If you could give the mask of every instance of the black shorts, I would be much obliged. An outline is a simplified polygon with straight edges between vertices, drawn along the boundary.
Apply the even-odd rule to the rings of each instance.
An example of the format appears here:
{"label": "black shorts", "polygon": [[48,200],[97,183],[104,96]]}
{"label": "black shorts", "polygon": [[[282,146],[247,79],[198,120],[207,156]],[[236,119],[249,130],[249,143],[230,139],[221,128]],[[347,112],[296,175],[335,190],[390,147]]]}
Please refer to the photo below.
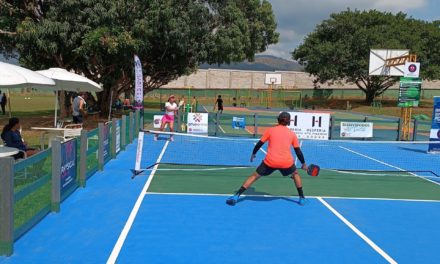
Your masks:
{"label": "black shorts", "polygon": [[79,116],[73,116],[73,123],[75,124],[79,124],[83,123],[83,118],[80,114]]}
{"label": "black shorts", "polygon": [[280,172],[283,176],[287,176],[291,175],[296,171],[296,167],[295,164],[292,164],[292,166],[288,168],[273,168],[265,164],[263,160],[256,170],[257,173],[261,176],[267,176],[271,174],[276,170],[279,170]]}

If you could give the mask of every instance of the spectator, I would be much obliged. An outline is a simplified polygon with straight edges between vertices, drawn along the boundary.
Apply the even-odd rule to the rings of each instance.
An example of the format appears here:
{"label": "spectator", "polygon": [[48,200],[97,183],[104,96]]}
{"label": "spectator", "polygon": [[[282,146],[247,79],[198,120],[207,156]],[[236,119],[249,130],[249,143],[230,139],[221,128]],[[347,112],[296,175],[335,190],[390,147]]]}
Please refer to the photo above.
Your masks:
{"label": "spectator", "polygon": [[[7,114],[6,113],[5,106],[6,108],[7,100],[6,93],[3,93],[3,94],[0,100],[1,110],[2,108],[3,115]],[[1,91],[0,93],[1,95]]]}
{"label": "spectator", "polygon": [[[22,137],[20,133],[20,123],[18,118],[14,117],[10,118],[8,124],[4,126],[3,131],[2,129],[1,137],[7,147],[9,147],[16,148],[26,153],[26,156],[29,157],[37,153],[38,151],[39,150],[33,148],[29,148],[26,143],[27,142],[24,142]],[[15,159],[24,158],[24,156],[22,152],[15,155],[14,156]]]}
{"label": "spectator", "polygon": [[221,95],[218,95],[218,97],[215,103],[214,108],[214,112],[217,105],[218,112],[222,113],[223,111],[223,98],[222,100]]}
{"label": "spectator", "polygon": [[78,124],[82,124],[83,122],[83,117],[87,114],[85,96],[86,94],[84,93],[80,93],[74,98],[72,106],[73,110],[72,114],[73,118],[73,123]]}
{"label": "spectator", "polygon": [[117,110],[121,110],[122,108],[122,102],[118,96],[115,102],[115,109]]}

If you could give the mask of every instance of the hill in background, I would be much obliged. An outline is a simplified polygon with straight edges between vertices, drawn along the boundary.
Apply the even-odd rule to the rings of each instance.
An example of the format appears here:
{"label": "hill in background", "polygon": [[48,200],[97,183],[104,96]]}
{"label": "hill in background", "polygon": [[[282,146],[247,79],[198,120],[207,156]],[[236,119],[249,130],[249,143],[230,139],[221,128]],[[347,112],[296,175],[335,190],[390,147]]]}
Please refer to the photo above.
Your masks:
{"label": "hill in background", "polygon": [[199,69],[234,69],[238,70],[259,71],[304,71],[304,68],[296,62],[287,60],[273,56],[269,55],[257,55],[254,62],[249,62],[247,61],[239,63],[216,65],[218,64],[202,64]]}

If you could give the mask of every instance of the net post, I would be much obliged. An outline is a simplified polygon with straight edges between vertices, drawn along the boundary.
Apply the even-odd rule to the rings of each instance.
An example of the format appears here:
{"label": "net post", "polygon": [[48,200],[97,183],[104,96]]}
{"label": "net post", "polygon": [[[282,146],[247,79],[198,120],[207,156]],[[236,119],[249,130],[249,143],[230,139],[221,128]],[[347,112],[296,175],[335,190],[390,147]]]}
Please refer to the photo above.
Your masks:
{"label": "net post", "polygon": [[397,122],[398,127],[397,132],[397,136],[396,141],[399,141],[400,140],[401,128],[401,118],[399,118]]}
{"label": "net post", "polygon": [[104,166],[104,123],[99,123],[98,126],[98,140],[99,144],[98,153],[98,158],[99,170],[102,171]]}
{"label": "net post", "polygon": [[254,113],[254,130],[253,137],[256,137],[258,133],[258,117],[257,113]]}
{"label": "net post", "polygon": [[412,141],[416,141],[417,139],[417,134],[418,124],[418,120],[416,119],[414,119],[413,130],[413,134]]}
{"label": "net post", "polygon": [[14,159],[10,157],[0,158],[0,166],[2,169],[2,173],[0,173],[0,193],[3,195],[0,195],[0,256],[3,255],[9,256],[13,254],[14,231],[14,164]]}
{"label": "net post", "polygon": [[121,149],[123,149],[124,151],[126,144],[126,120],[127,116],[126,115],[122,115],[121,134]]}
{"label": "net post", "polygon": [[86,185],[86,181],[87,161],[87,143],[88,139],[87,137],[88,131],[84,130],[81,131],[80,140],[80,151],[79,170],[79,185],[84,188]]}
{"label": "net post", "polygon": [[133,133],[134,129],[133,125],[134,121],[133,122],[134,117],[133,116],[133,112],[130,112],[129,115],[129,143],[132,143],[133,141]]}
{"label": "net post", "polygon": [[331,140],[333,135],[334,123],[334,116],[330,116],[330,124],[329,135],[329,139]]}
{"label": "net post", "polygon": [[[366,116],[365,116],[363,121],[364,123],[368,121],[368,117]],[[366,140],[366,138],[362,138],[362,140]]]}
{"label": "net post", "polygon": [[112,118],[112,127],[111,132],[112,136],[111,149],[112,159],[115,159],[116,157],[116,147],[117,143],[116,132],[116,128],[118,120],[117,118]]}
{"label": "net post", "polygon": [[61,190],[61,142],[57,140],[53,140],[51,144],[52,144],[52,174],[51,197],[51,211],[54,212],[60,212]]}

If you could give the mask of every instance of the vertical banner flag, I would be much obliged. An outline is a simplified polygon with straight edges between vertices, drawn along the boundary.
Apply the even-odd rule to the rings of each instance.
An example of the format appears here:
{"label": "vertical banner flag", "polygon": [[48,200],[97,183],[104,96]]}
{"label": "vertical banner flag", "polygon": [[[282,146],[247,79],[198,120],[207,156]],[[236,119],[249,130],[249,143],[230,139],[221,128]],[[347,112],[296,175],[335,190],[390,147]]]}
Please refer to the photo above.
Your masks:
{"label": "vertical banner flag", "polygon": [[76,174],[77,159],[76,150],[77,150],[76,143],[78,141],[74,140],[70,140],[62,144],[61,145],[61,178],[60,182],[61,186],[61,194],[64,194],[71,186],[75,184],[77,175]]}
{"label": "vertical banner flag", "polygon": [[134,56],[135,68],[135,109],[143,109],[143,80],[142,65],[140,60],[137,55]]}
{"label": "vertical banner flag", "polygon": [[430,134],[430,142],[428,150],[428,152],[433,153],[440,153],[440,97],[435,95],[434,100],[434,104],[432,118],[432,124]]}

